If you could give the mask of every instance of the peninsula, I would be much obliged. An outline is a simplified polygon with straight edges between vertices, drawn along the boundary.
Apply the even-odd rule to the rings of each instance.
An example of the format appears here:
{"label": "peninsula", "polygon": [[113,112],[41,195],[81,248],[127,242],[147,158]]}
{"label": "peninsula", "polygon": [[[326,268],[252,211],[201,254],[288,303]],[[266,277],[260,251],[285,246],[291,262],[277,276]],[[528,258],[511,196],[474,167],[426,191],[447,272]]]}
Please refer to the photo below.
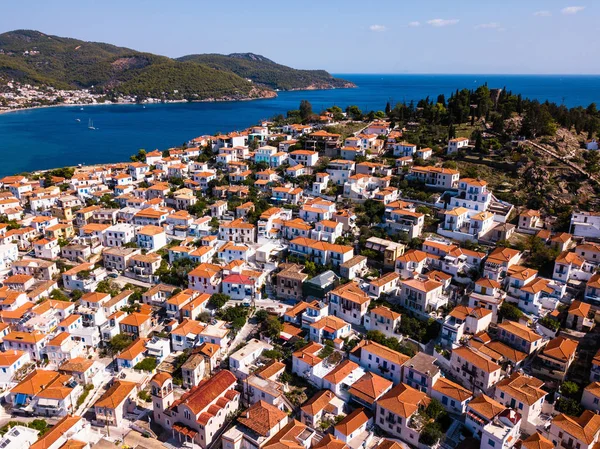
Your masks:
{"label": "peninsula", "polygon": [[86,104],[118,102],[219,101],[270,98],[276,96],[276,90],[326,89],[355,87],[352,83],[333,77],[325,71],[297,70],[276,63],[262,56],[253,54],[211,55],[195,55],[174,59],[102,43],[89,42],[49,35],[33,30],[17,30],[0,34],[0,95],[0,107],[13,108],[53,104]]}

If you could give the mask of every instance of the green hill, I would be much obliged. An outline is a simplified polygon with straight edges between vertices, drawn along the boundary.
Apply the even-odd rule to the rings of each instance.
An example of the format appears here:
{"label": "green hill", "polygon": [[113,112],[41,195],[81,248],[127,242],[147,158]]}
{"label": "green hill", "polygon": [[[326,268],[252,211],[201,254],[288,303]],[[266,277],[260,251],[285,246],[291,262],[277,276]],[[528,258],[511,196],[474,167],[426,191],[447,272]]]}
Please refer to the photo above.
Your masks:
{"label": "green hill", "polygon": [[253,82],[274,89],[285,90],[321,89],[355,87],[348,81],[332,77],[329,73],[323,70],[298,70],[274,62],[266,57],[250,53],[235,53],[230,55],[210,54],[200,54],[184,56],[176,60],[184,62],[192,62],[209,66],[216,69],[233,72],[243,78],[252,80]]}
{"label": "green hill", "polygon": [[227,99],[269,96],[274,94],[234,74],[199,64],[182,62],[169,58],[102,43],[87,42],[43,34],[37,31],[18,30],[0,34],[0,78],[11,79],[37,84],[44,84],[60,88],[89,88],[98,93],[136,95],[142,98],[150,97],[172,99]]}
{"label": "green hill", "polygon": [[34,30],[17,30],[0,34],[0,79],[21,81],[37,85],[46,85],[64,89],[83,88],[111,97],[119,95],[136,95],[139,99],[152,98],[199,100],[238,99],[268,97],[276,95],[271,89],[287,90],[354,87],[352,83],[334,78],[324,70],[298,70],[278,64],[264,57],[250,53],[226,55],[191,55],[175,59],[102,43],[89,42],[49,35]]}

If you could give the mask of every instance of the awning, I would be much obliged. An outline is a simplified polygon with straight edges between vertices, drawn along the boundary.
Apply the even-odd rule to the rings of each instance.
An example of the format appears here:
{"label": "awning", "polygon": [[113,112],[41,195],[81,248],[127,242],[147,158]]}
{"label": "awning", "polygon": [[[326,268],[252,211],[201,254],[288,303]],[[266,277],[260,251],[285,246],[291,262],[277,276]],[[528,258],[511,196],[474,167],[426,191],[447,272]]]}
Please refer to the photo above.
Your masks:
{"label": "awning", "polygon": [[55,399],[41,398],[38,401],[38,406],[47,407],[58,407],[59,403],[59,400]]}
{"label": "awning", "polygon": [[28,396],[26,394],[18,393],[15,398],[15,405],[24,405],[27,401]]}

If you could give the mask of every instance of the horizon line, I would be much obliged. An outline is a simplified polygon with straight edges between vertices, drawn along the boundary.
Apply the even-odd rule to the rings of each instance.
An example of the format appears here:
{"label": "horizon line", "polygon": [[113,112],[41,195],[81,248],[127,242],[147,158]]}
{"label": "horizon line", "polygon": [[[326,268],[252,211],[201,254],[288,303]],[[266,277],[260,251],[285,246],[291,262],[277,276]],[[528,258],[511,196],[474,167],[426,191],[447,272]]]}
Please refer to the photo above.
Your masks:
{"label": "horizon line", "polygon": [[365,75],[388,76],[411,76],[415,75],[442,76],[548,76],[559,77],[563,76],[578,77],[600,77],[600,73],[595,74],[579,73],[581,74],[573,73],[455,73],[433,72],[401,72],[397,73],[391,72],[383,72],[379,73],[373,72],[330,72],[330,74],[334,76],[353,75]]}

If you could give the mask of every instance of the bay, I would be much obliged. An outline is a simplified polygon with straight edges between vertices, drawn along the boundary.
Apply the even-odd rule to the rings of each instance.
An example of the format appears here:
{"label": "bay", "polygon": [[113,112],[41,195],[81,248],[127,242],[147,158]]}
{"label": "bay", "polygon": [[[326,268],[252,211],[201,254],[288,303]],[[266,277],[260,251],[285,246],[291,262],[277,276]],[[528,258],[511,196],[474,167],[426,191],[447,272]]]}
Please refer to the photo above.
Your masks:
{"label": "bay", "polygon": [[[4,175],[69,165],[125,161],[141,147],[147,150],[164,149],[179,145],[196,136],[243,129],[262,120],[298,107],[301,99],[308,99],[316,111],[335,105],[342,107],[355,104],[363,110],[383,110],[387,101],[392,103],[416,101],[427,96],[434,98],[441,93],[447,96],[457,89],[467,88],[472,89],[486,82],[490,88],[506,88],[525,97],[547,100],[572,107],[600,101],[600,76],[516,75],[374,75],[339,74],[337,76],[353,81],[359,87],[352,89],[283,92],[273,99],[236,102],[151,104],[145,105],[108,105],[61,107],[33,109],[0,114],[0,175]],[[96,130],[87,129],[90,118]]]}

